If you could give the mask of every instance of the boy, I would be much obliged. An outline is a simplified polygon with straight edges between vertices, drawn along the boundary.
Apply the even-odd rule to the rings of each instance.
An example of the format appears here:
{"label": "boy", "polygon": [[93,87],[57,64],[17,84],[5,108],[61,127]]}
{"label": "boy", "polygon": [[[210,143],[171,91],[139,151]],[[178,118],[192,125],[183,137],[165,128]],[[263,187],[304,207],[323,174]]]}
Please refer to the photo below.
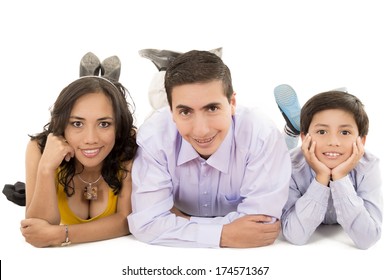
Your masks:
{"label": "boy", "polygon": [[217,55],[206,51],[190,51],[179,56],[169,63],[165,76],[165,85],[169,107],[159,110],[146,120],[138,131],[137,140],[139,147],[132,171],[133,177],[133,189],[132,198],[133,212],[128,218],[130,230],[137,239],[152,244],[192,247],[257,247],[272,244],[280,233],[280,215],[288,196],[288,184],[291,173],[291,163],[283,137],[274,124],[254,110],[237,106],[229,69]]}
{"label": "boy", "polygon": [[302,147],[291,151],[292,167],[292,174],[289,197],[282,214],[282,228],[283,234],[288,241],[300,245],[307,243],[310,237],[320,224],[340,224],[359,249],[366,249],[373,245],[381,237],[382,207],[381,182],[378,158],[363,149],[365,143],[369,125],[368,117],[360,100],[349,93],[338,91],[331,91],[318,94],[309,99],[302,108],[300,126]]}

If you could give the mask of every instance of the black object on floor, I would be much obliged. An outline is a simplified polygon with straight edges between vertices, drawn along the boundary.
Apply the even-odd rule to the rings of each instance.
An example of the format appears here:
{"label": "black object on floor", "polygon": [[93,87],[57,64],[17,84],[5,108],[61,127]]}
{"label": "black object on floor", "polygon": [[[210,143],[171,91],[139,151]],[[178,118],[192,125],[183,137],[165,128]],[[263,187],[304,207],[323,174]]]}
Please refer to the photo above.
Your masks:
{"label": "black object on floor", "polygon": [[3,193],[7,198],[10,201],[20,206],[24,206],[26,205],[25,188],[25,183],[17,181],[14,185],[10,184],[6,184],[3,189]]}

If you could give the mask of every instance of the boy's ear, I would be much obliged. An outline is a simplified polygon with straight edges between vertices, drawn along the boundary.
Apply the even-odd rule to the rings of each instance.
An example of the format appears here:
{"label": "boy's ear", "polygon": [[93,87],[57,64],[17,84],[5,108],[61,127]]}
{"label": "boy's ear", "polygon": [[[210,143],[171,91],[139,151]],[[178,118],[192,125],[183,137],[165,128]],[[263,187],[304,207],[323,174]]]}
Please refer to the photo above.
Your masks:
{"label": "boy's ear", "polygon": [[366,135],[364,136],[362,136],[361,139],[363,145],[365,145],[366,139]]}
{"label": "boy's ear", "polygon": [[306,135],[302,132],[300,133],[301,141],[302,142],[303,141]]}

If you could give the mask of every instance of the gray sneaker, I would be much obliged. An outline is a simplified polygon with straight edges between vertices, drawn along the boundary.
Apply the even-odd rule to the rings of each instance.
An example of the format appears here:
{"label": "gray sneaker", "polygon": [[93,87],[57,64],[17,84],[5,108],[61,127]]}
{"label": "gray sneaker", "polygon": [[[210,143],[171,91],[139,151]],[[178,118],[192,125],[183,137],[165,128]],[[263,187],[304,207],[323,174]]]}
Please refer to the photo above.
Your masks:
{"label": "gray sneaker", "polygon": [[223,49],[221,46],[220,48],[216,48],[216,49],[209,50],[209,52],[216,54],[218,57],[222,58],[222,55]]}
{"label": "gray sneaker", "polygon": [[150,49],[143,49],[139,51],[139,55],[152,61],[159,71],[165,71],[167,68],[170,62],[174,60],[175,58],[181,54],[181,53],[168,50]]}
{"label": "gray sneaker", "polygon": [[[159,71],[165,71],[170,63],[182,53],[169,50],[149,49],[143,49],[139,51],[139,55],[152,61],[155,65]],[[210,52],[216,54],[217,56],[222,57],[222,47],[210,50]]]}

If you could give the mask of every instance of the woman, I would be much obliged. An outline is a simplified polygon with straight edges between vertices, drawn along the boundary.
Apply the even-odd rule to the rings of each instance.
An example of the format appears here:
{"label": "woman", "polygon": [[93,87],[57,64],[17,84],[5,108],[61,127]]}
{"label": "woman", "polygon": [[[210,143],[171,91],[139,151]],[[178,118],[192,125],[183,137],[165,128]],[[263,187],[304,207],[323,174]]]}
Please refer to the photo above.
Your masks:
{"label": "woman", "polygon": [[137,148],[136,141],[136,131],[126,97],[127,91],[121,84],[99,76],[85,76],[76,80],[63,89],[54,105],[50,121],[45,127],[43,132],[31,137],[26,153],[26,219],[21,222],[21,231],[27,242],[37,247],[64,245],[108,239],[123,236],[129,234],[127,218],[131,211],[131,164]]}

